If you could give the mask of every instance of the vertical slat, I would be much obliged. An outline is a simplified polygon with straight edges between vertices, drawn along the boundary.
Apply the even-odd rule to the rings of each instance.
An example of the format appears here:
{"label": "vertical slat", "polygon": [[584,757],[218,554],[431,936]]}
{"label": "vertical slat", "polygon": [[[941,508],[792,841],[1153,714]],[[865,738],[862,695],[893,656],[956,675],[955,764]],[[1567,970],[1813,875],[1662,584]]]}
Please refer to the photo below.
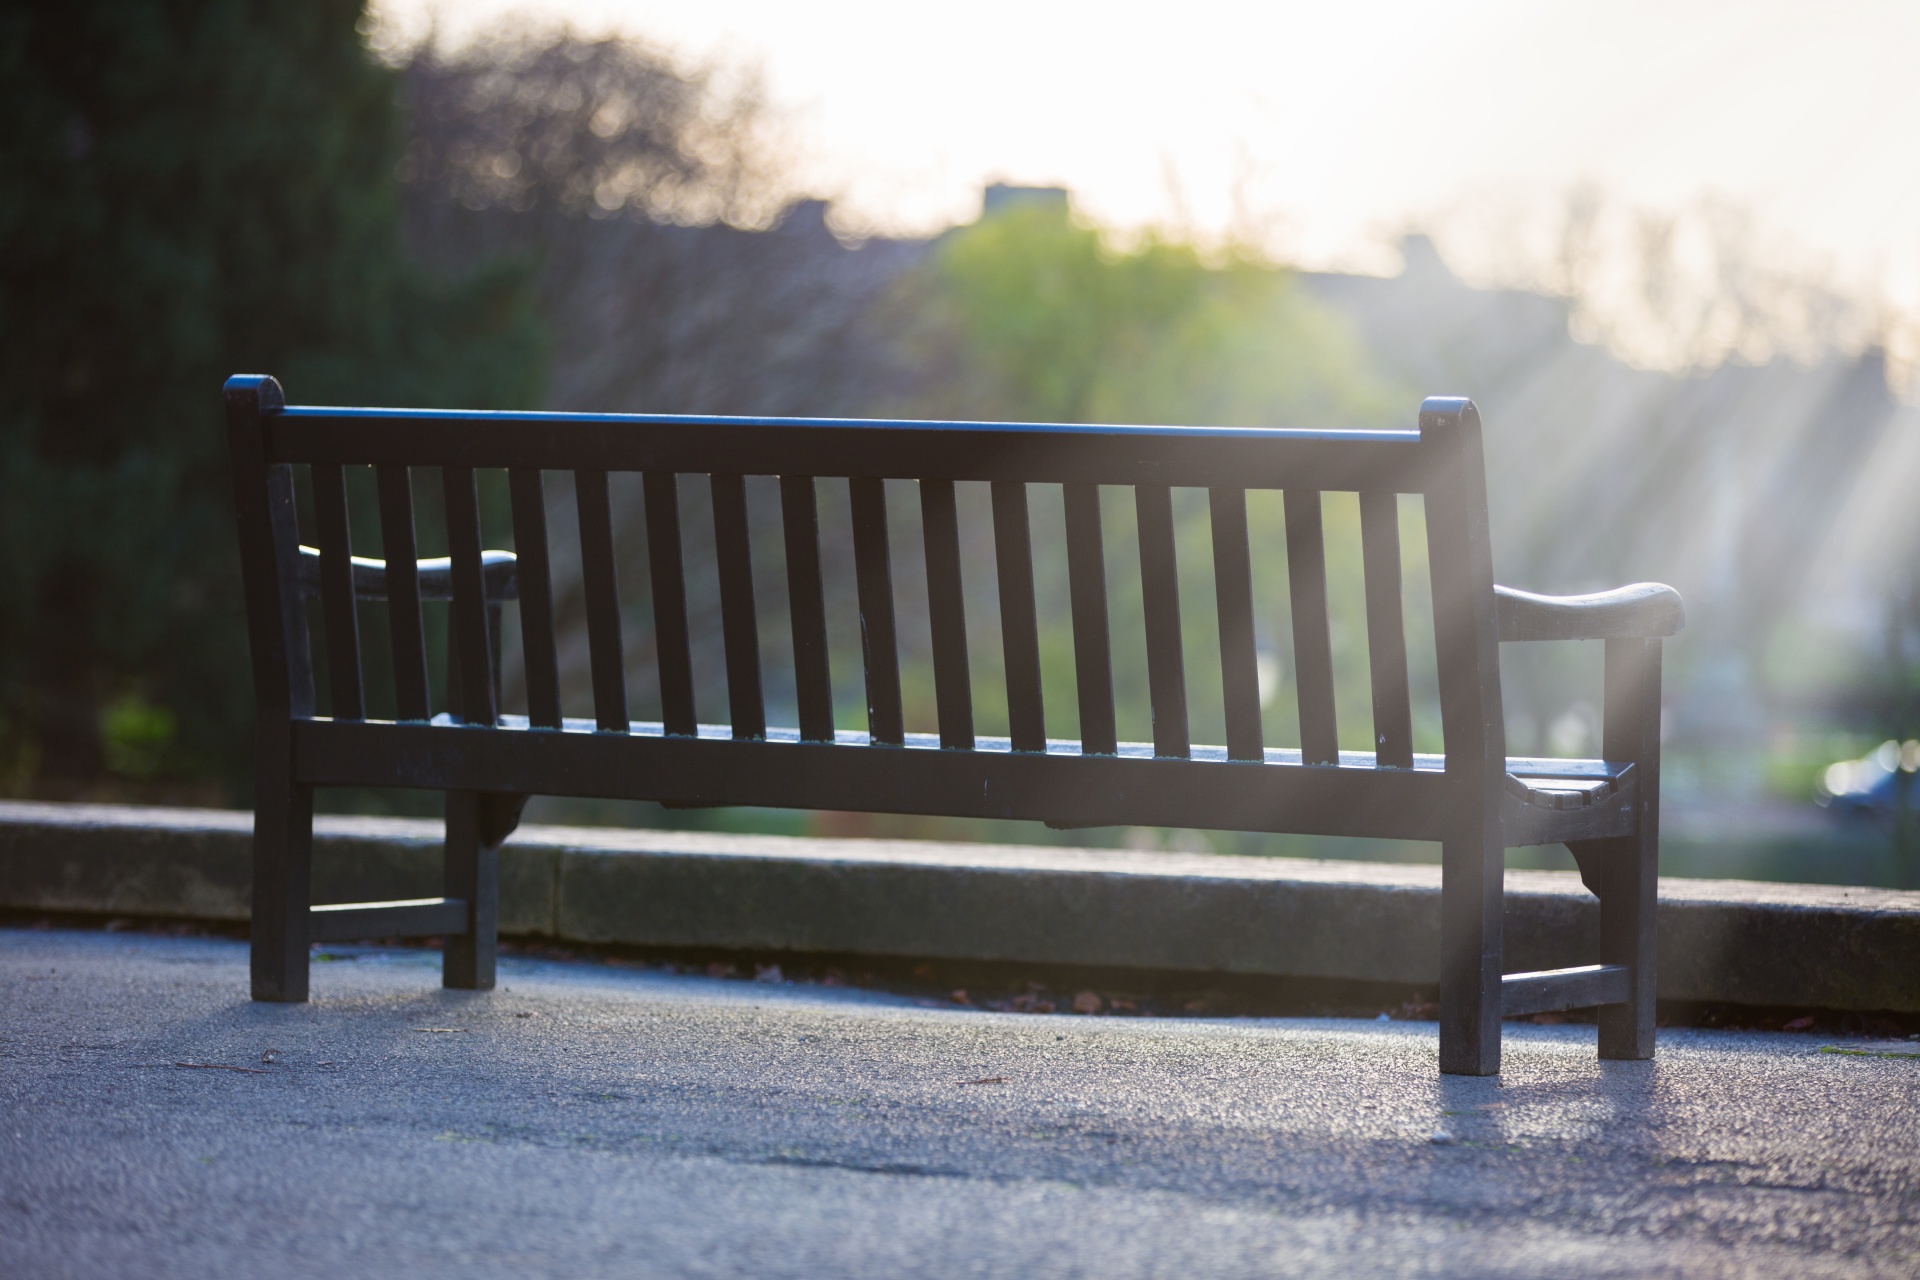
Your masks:
{"label": "vertical slat", "polygon": [[331,690],[331,717],[337,720],[363,721],[365,713],[356,603],[352,579],[348,504],[343,468],[340,464],[315,464],[310,468],[320,552],[321,587]]}
{"label": "vertical slat", "polygon": [[819,546],[817,493],[813,476],[788,476],[780,478],[780,485],[793,643],[800,738],[805,741],[831,742],[834,738],[831,680]]}
{"label": "vertical slat", "polygon": [[516,574],[530,725],[536,728],[558,729],[562,725],[552,605],[550,559],[542,477],[538,469],[516,468],[508,472],[516,554]]}
{"label": "vertical slat", "polygon": [[1317,490],[1288,489],[1283,491],[1302,756],[1306,764],[1335,764],[1339,760],[1332,671],[1321,496]]}
{"label": "vertical slat", "polygon": [[713,473],[710,478],[732,734],[735,739],[761,739],[765,737],[765,713],[759,659],[759,642],[751,566],[750,538],[743,477],[739,474]]}
{"label": "vertical slat", "polygon": [[599,731],[625,733],[629,726],[624,675],[624,655],[619,608],[607,472],[603,470],[575,471],[576,496],[596,723]]}
{"label": "vertical slat", "polygon": [[994,481],[991,486],[996,557],[1011,744],[1014,751],[1045,752],[1046,741],[1028,503],[1026,485],[1016,481]]}
{"label": "vertical slat", "polygon": [[1149,680],[1155,756],[1185,758],[1190,755],[1190,745],[1175,547],[1170,488],[1163,485],[1140,485],[1135,488]]}
{"label": "vertical slat", "polygon": [[677,479],[671,472],[646,472],[643,478],[655,639],[665,734],[694,737],[698,735],[692,675]]}
{"label": "vertical slat", "polygon": [[1063,484],[1064,513],[1067,544],[1070,598],[1074,640],[1079,724],[1083,754],[1116,754],[1117,742],[1113,701],[1108,608],[1098,485],[1079,483]]}
{"label": "vertical slat", "polygon": [[939,728],[942,748],[968,750],[975,747],[955,490],[952,480],[921,480],[920,485],[930,624]]}
{"label": "vertical slat", "polygon": [[1412,751],[1408,673],[1403,614],[1397,495],[1389,491],[1363,491],[1360,496],[1363,554],[1376,763],[1383,767],[1412,768]]}
{"label": "vertical slat", "polygon": [[430,717],[424,633],[417,575],[417,547],[410,473],[406,466],[379,466],[376,471],[380,504],[382,541],[396,697],[397,718],[402,721],[427,721]]}
{"label": "vertical slat", "polygon": [[1219,629],[1224,715],[1229,759],[1260,762],[1264,758],[1245,490],[1235,488],[1214,488],[1209,491],[1211,529]]}
{"label": "vertical slat", "polygon": [[870,738],[873,743],[903,744],[904,737],[884,480],[857,476],[849,484]]}
{"label": "vertical slat", "polygon": [[496,717],[487,611],[481,561],[482,544],[475,473],[471,467],[449,466],[442,468],[451,563],[452,599],[450,622],[454,634],[453,649],[458,655],[458,673],[449,677],[458,680],[460,699],[458,713],[467,723],[493,726]]}

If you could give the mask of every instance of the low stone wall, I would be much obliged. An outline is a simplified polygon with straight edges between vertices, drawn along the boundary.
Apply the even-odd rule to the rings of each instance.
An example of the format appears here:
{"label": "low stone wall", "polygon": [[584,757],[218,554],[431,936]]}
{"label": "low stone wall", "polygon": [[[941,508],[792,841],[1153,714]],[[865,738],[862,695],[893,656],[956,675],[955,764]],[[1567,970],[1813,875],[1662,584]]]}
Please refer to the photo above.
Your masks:
{"label": "low stone wall", "polygon": [[[501,931],[591,943],[920,957],[1412,983],[1436,982],[1439,950],[1438,868],[1384,864],[896,841],[836,840],[534,826],[519,830],[501,850]],[[1659,888],[1660,995],[1666,999],[1920,1013],[1920,893],[1842,887],[1668,879]],[[0,802],[0,908],[237,922],[247,919],[251,815],[227,811]],[[314,901],[335,903],[438,895],[440,824],[421,820],[323,817],[316,822]],[[1507,878],[1507,970],[1517,971],[1596,961],[1598,906],[1572,872],[1510,872]]]}

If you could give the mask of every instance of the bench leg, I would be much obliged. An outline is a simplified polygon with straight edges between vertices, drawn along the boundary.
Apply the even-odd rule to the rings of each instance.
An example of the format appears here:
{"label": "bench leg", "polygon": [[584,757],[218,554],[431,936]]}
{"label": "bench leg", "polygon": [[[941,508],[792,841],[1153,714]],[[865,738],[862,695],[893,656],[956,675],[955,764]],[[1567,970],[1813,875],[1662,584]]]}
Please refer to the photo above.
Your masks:
{"label": "bench leg", "polygon": [[1657,838],[1646,832],[1632,837],[1592,843],[1605,845],[1601,862],[1601,963],[1629,966],[1631,995],[1627,1004],[1606,1006],[1598,1011],[1600,1059],[1645,1060],[1654,1057],[1656,980],[1656,938]]}
{"label": "bench leg", "polygon": [[263,1001],[305,1002],[309,994],[309,914],[311,903],[312,787],[287,781],[284,776],[258,787],[255,806],[250,954],[252,999]]}
{"label": "bench leg", "polygon": [[1505,849],[1496,827],[1443,842],[1439,1058],[1442,1073],[1485,1076],[1499,1073],[1503,955],[1503,884]]}
{"label": "bench leg", "polygon": [[1657,945],[1656,940],[1660,766],[1661,642],[1657,640],[1615,639],[1606,641],[1603,752],[1607,760],[1633,762],[1639,776],[1635,835],[1607,842],[1601,878],[1602,961],[1630,966],[1631,998],[1626,1005],[1603,1008],[1599,1016],[1599,1056],[1604,1059],[1651,1059],[1654,1055]]}
{"label": "bench leg", "polygon": [[468,932],[464,937],[449,937],[443,945],[443,987],[487,991],[495,987],[498,913],[498,843],[484,839],[482,813],[485,796],[474,792],[449,792],[446,798],[446,832],[444,862],[445,896],[465,899],[469,903]]}

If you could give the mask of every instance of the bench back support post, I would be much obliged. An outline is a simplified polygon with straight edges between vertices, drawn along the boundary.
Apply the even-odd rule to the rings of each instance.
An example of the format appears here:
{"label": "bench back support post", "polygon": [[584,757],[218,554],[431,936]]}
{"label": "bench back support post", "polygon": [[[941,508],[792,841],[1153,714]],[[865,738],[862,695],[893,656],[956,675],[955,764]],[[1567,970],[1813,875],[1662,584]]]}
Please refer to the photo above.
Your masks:
{"label": "bench back support post", "polygon": [[1449,810],[1444,821],[1440,1004],[1440,1068],[1448,1074],[1487,1075],[1499,1072],[1503,958],[1504,838],[1501,823],[1505,770],[1505,740],[1480,418],[1474,404],[1465,399],[1433,398],[1423,403],[1419,420],[1423,446],[1430,448],[1434,483],[1426,499]]}
{"label": "bench back support post", "polygon": [[251,982],[254,999],[297,1002],[307,999],[312,811],[312,788],[292,780],[292,720],[313,715],[315,702],[304,601],[297,582],[298,532],[291,467],[268,461],[266,419],[286,405],[280,385],[268,376],[237,376],[226,383],[225,404],[256,700]]}

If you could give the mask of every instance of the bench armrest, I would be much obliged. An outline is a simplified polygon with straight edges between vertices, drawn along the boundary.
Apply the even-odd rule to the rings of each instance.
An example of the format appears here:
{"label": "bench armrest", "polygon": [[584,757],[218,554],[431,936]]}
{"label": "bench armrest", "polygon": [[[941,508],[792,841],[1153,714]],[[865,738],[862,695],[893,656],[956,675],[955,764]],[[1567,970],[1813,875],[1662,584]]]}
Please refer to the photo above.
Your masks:
{"label": "bench armrest", "polygon": [[1545,596],[1500,586],[1495,586],[1497,627],[1500,641],[1658,638],[1671,636],[1683,629],[1685,618],[1682,597],[1671,587],[1657,583],[1639,583],[1609,591],[1577,596]]}
{"label": "bench armrest", "polygon": [[[501,550],[482,551],[482,573],[486,600],[492,602],[517,598],[516,556],[512,552]],[[443,601],[452,599],[451,560],[446,557],[417,560],[418,595],[424,601]],[[386,563],[382,560],[354,556],[351,560],[354,595],[361,600],[386,600]],[[299,549],[298,577],[304,596],[318,600],[321,590],[321,554],[317,549],[302,545]]]}

